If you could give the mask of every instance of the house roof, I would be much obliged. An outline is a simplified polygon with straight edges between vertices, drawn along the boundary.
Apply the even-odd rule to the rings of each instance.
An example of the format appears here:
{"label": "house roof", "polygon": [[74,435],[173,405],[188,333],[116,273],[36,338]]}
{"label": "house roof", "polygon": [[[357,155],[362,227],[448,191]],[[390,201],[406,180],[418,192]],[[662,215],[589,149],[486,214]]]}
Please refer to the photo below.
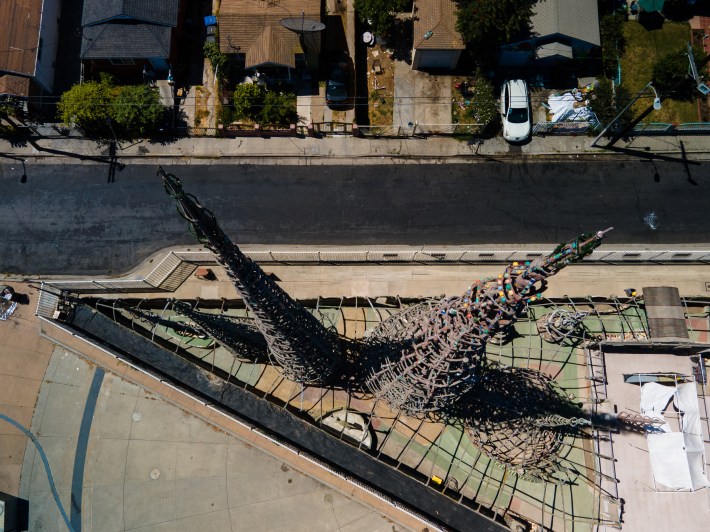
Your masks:
{"label": "house roof", "polygon": [[[35,75],[35,70],[39,41],[42,0],[2,0],[0,4],[0,18],[3,22],[3,29],[0,33],[0,73],[7,73],[31,76]],[[10,82],[6,80],[5,85]]]}
{"label": "house roof", "polygon": [[81,55],[82,59],[142,58],[146,57],[159,58],[166,58],[170,57],[171,27],[144,23],[106,23],[93,26],[83,27],[83,33]]}
{"label": "house roof", "polygon": [[415,49],[439,49],[458,50],[465,49],[465,45],[461,36],[456,30],[456,6],[453,0],[415,0],[414,5],[413,40]]}
{"label": "house roof", "polygon": [[218,17],[220,50],[225,53],[244,53],[246,57],[245,64],[247,68],[266,63],[272,63],[295,68],[295,54],[303,52],[297,34],[283,27],[280,23],[282,19],[300,16],[320,21],[320,0],[283,0],[277,3],[249,0],[222,0]]}
{"label": "house roof", "polygon": [[177,23],[179,4],[179,0],[85,0],[83,9],[82,26],[98,24],[112,20],[130,19],[159,25],[175,27]]}
{"label": "house roof", "polygon": [[9,74],[0,74],[0,94],[5,94],[23,97],[29,96],[31,79],[27,77]]}
{"label": "house roof", "polygon": [[538,37],[544,37],[550,35],[559,34],[600,46],[599,19],[597,2],[588,0],[544,0],[537,3],[534,7],[534,13],[531,19],[533,33]]}

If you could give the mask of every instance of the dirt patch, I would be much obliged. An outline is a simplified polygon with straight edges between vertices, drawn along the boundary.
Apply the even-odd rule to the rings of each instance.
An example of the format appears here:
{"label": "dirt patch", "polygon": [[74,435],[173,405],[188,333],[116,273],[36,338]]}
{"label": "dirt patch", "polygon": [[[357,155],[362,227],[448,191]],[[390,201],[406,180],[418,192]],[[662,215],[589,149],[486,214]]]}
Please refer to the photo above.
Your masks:
{"label": "dirt patch", "polygon": [[385,49],[378,45],[367,49],[367,67],[369,103],[368,110],[370,125],[377,126],[388,126],[393,124],[394,90],[394,61],[392,55]]}

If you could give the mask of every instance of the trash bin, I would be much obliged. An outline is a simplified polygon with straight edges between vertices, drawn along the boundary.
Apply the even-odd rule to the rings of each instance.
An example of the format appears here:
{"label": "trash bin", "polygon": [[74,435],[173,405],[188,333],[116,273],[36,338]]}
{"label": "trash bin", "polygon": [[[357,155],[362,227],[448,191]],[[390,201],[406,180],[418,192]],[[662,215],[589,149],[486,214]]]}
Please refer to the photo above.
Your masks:
{"label": "trash bin", "polygon": [[217,17],[215,16],[205,16],[204,18],[204,22],[205,26],[213,26],[217,25]]}

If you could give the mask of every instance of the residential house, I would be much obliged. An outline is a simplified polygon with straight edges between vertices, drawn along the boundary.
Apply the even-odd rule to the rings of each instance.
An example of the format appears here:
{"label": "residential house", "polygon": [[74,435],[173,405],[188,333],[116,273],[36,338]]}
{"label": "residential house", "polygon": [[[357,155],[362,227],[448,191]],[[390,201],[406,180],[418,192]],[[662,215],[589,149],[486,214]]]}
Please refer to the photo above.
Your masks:
{"label": "residential house", "polygon": [[502,47],[500,65],[510,67],[517,66],[524,67],[549,68],[569,60],[584,58],[593,48],[600,45],[599,19],[597,2],[586,0],[541,0],[534,6],[534,13],[531,19],[532,32],[528,38],[519,40]]}
{"label": "residential house", "polygon": [[313,71],[318,70],[321,38],[320,31],[300,33],[286,28],[281,22],[291,18],[297,28],[298,19],[302,21],[305,31],[312,27],[311,22],[321,22],[321,0],[282,0],[278,2],[259,0],[222,0],[218,16],[219,40],[220,51],[227,54],[235,54],[242,63],[243,68],[253,68],[266,71],[283,78],[293,78],[296,70],[307,69]]}
{"label": "residential house", "polygon": [[180,8],[181,0],[84,0],[82,20],[82,42],[80,55],[86,76],[91,73],[108,72],[124,82],[139,78],[146,73],[160,77],[166,77],[171,64],[176,61],[176,46],[177,32],[180,20]]}
{"label": "residential house", "polygon": [[456,31],[456,5],[453,0],[414,0],[413,5],[413,46],[412,69],[454,69],[465,46],[462,36]]}
{"label": "residential house", "polygon": [[58,27],[60,12],[60,0],[1,0],[0,5],[0,18],[3,22],[3,29],[0,33],[0,95],[10,95],[38,104],[43,94],[52,92],[55,74],[55,63],[58,38]]}

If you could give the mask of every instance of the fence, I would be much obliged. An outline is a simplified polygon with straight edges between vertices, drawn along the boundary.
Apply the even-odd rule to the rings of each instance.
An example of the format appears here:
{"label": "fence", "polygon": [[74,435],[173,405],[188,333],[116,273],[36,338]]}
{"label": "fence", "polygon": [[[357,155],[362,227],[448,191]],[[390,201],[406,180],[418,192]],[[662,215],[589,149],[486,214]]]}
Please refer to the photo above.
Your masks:
{"label": "fence", "polygon": [[[430,264],[439,263],[462,264],[505,264],[515,261],[531,261],[548,254],[552,250],[492,250],[440,249],[425,249],[355,250],[266,250],[244,251],[248,256],[258,263],[301,264],[343,264],[348,263],[391,264]],[[80,293],[116,293],[173,292],[194,272],[198,265],[217,264],[214,255],[208,251],[171,251],[144,278],[134,279],[48,280],[46,284],[55,288]],[[700,250],[684,250],[598,250],[585,259],[585,263],[626,264],[710,264],[710,249]]]}
{"label": "fence", "polygon": [[[700,122],[676,124],[648,122],[637,125],[628,133],[633,136],[648,135],[672,135],[681,134],[685,135],[694,134],[710,134],[710,122]],[[599,128],[599,124],[587,122],[541,122],[536,124],[533,129],[533,134],[542,136],[547,135],[585,135]]]}

